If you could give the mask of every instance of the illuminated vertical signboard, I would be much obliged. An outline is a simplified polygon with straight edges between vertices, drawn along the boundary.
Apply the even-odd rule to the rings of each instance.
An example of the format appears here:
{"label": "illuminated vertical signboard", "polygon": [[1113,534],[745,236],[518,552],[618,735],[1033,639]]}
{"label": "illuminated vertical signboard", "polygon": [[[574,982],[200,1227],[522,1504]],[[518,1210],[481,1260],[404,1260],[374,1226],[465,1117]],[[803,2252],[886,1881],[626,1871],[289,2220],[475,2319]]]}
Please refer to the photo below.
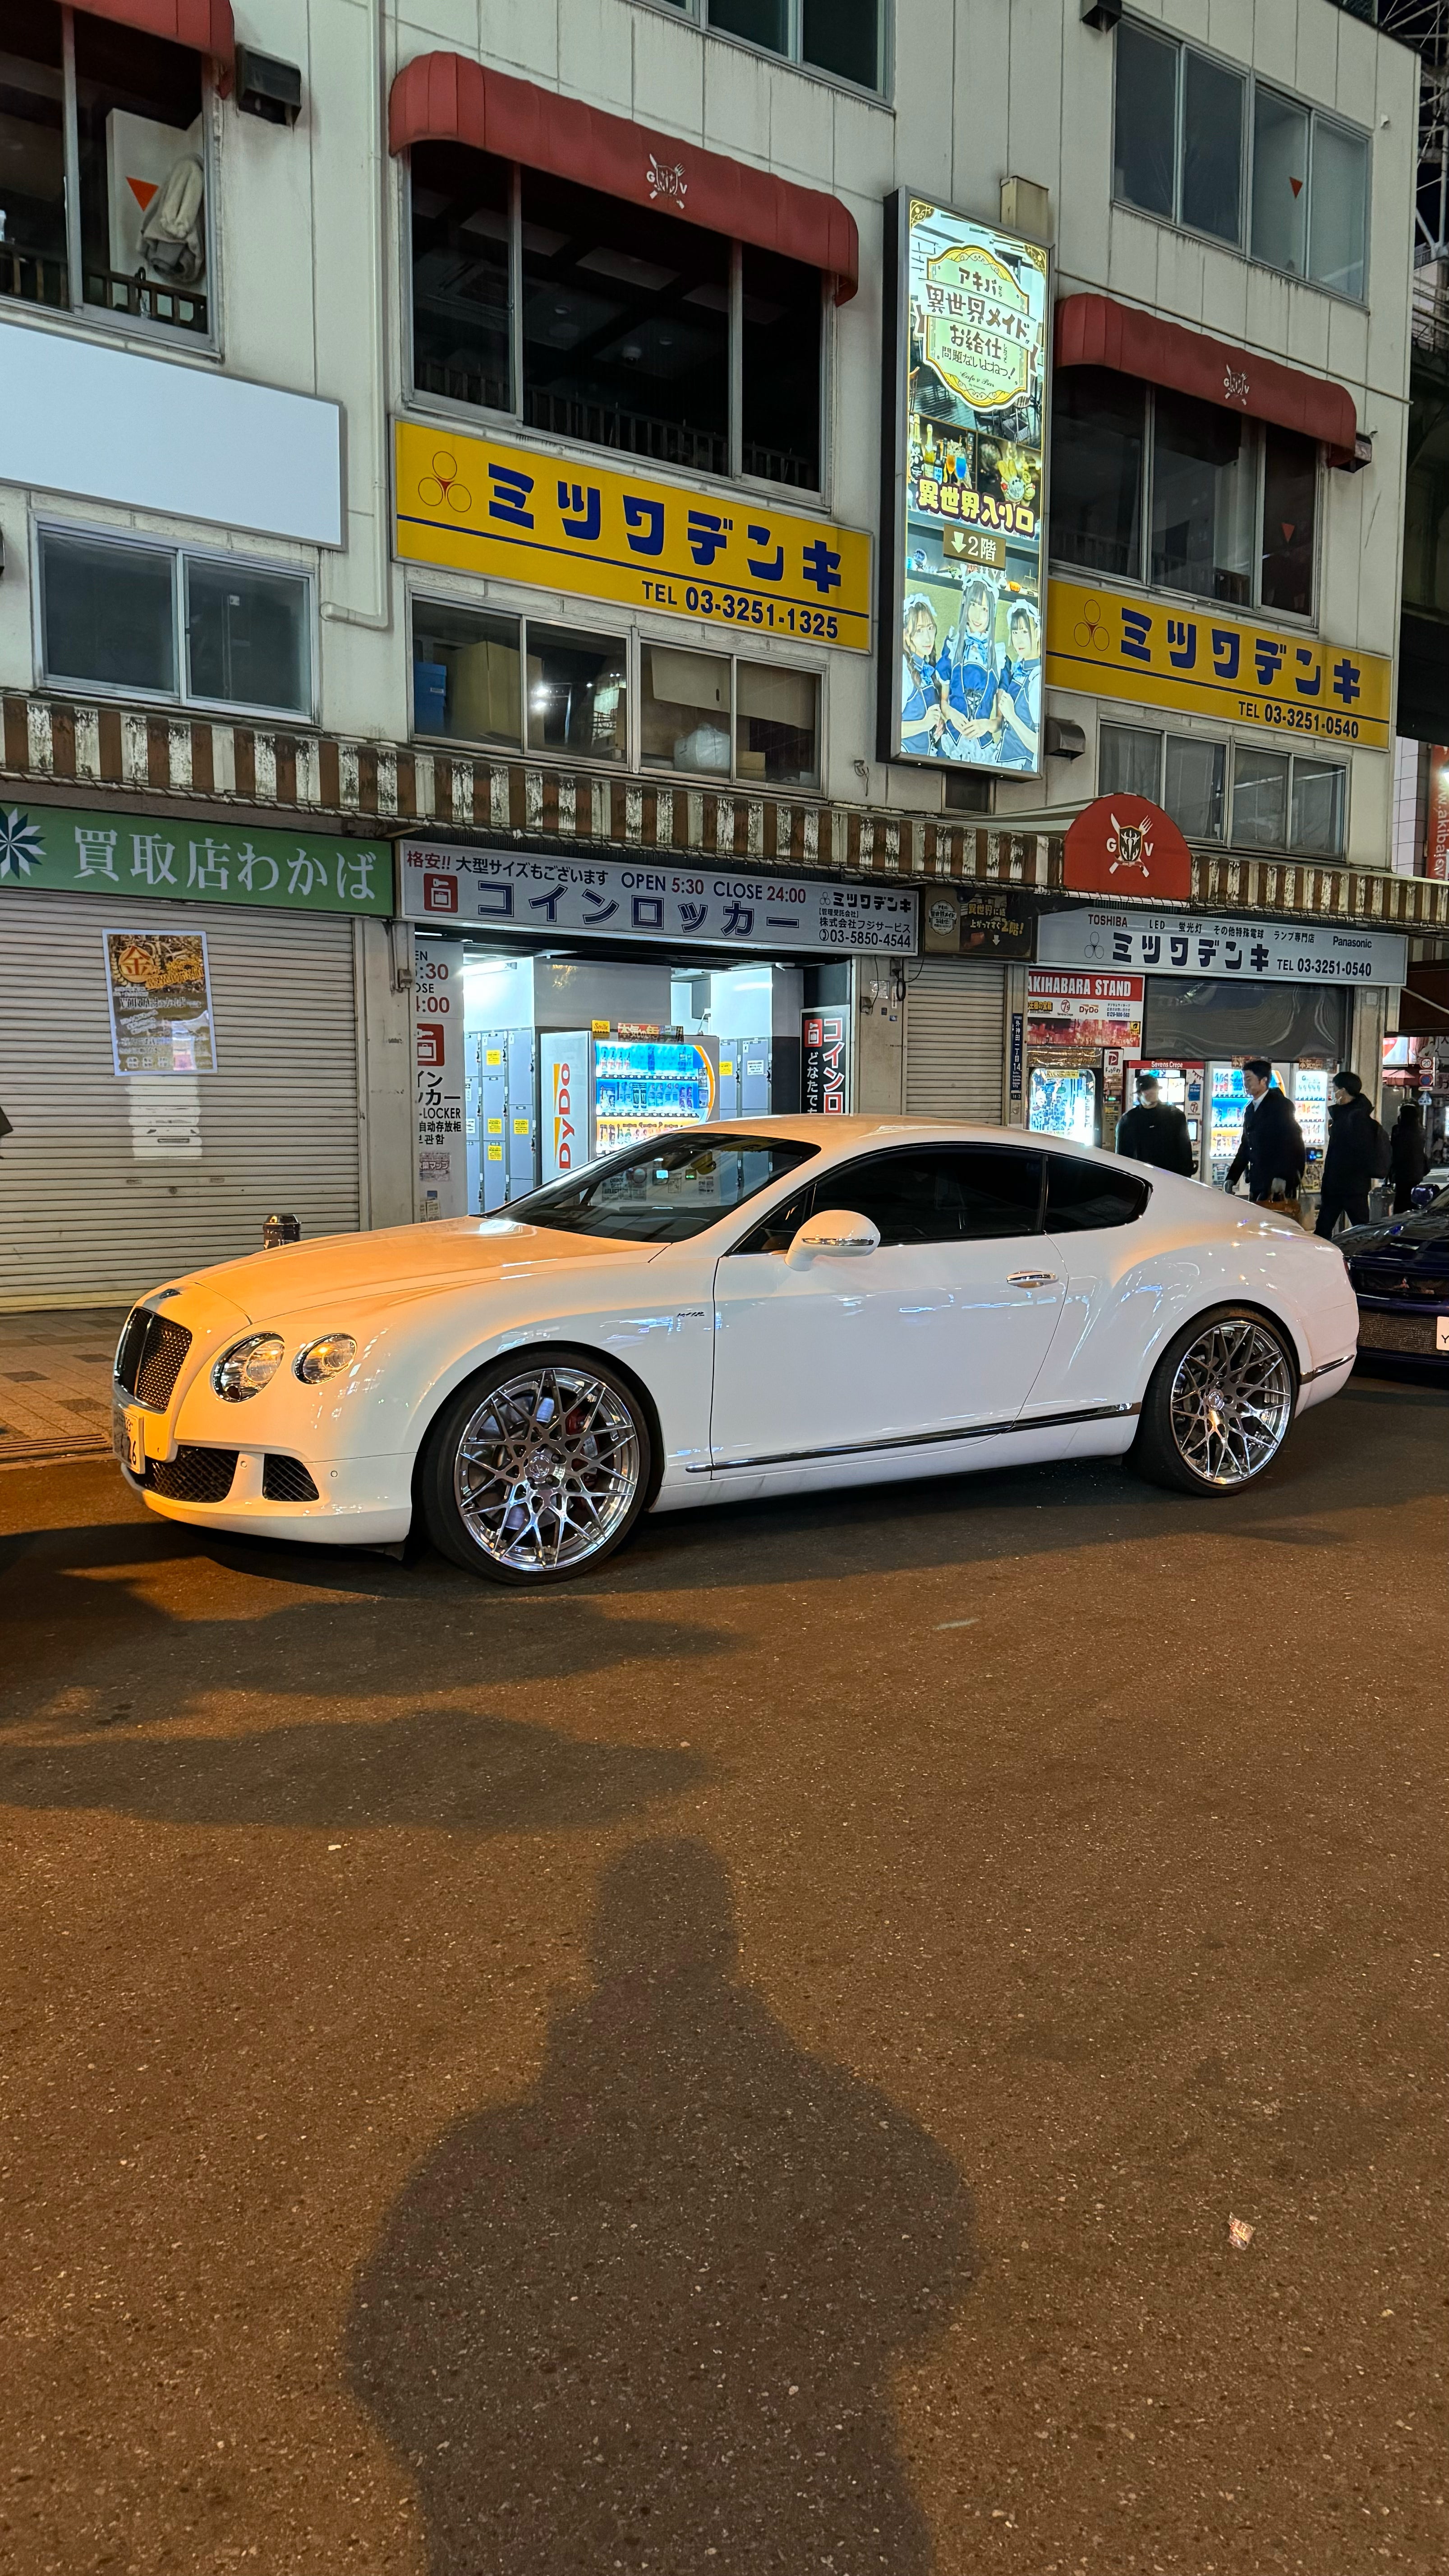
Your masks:
{"label": "illuminated vertical signboard", "polygon": [[1044,486],[1050,304],[1047,252],[1036,244],[902,191],[888,202],[888,242],[893,214],[897,272],[894,345],[887,348],[887,411],[895,453],[887,456],[880,630],[882,758],[950,763],[978,771],[1034,774],[1041,769]]}

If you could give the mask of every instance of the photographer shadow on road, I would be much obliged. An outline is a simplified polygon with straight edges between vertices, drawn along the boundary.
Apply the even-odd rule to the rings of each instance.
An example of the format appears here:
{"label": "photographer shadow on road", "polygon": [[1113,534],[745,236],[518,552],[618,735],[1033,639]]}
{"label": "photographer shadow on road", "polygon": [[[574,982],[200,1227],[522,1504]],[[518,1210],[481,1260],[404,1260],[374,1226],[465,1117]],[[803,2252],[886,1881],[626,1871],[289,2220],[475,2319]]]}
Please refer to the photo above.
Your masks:
{"label": "photographer shadow on road", "polygon": [[555,2021],[539,2082],[521,2102],[483,2111],[450,2131],[408,2180],[355,2284],[347,2337],[349,2384],[417,2482],[431,2576],[587,2576],[619,2564],[657,2576],[787,2575],[829,2563],[843,2576],[928,2576],[933,2550],[897,2447],[889,2383],[893,2368],[938,2331],[972,2279],[969,2198],[947,2154],[873,2087],[804,2053],[737,1973],[732,1900],[723,1867],[701,1842],[654,1839],[633,1846],[606,1874],[594,1923],[592,1991]]}

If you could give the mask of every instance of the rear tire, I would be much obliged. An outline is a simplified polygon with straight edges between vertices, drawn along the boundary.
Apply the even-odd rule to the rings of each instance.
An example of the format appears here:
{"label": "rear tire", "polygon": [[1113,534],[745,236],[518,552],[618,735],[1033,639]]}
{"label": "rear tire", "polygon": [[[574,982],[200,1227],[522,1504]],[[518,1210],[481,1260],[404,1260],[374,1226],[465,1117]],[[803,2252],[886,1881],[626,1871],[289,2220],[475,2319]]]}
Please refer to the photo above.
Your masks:
{"label": "rear tire", "polygon": [[1162,1486],[1208,1498],[1240,1493],[1259,1479],[1280,1453],[1295,1415],[1299,1378],[1291,1349],[1281,1329],[1253,1309],[1223,1306],[1199,1316],[1174,1337],[1155,1369],[1144,1402],[1131,1460],[1146,1477]]}
{"label": "rear tire", "polygon": [[624,1542],[651,1492],[652,1446],[649,1425],[636,1393],[610,1367],[587,1353],[518,1351],[490,1364],[456,1393],[432,1426],[419,1461],[416,1490],[429,1535],[439,1551],[474,1575],[511,1587],[556,1583],[593,1571]]}

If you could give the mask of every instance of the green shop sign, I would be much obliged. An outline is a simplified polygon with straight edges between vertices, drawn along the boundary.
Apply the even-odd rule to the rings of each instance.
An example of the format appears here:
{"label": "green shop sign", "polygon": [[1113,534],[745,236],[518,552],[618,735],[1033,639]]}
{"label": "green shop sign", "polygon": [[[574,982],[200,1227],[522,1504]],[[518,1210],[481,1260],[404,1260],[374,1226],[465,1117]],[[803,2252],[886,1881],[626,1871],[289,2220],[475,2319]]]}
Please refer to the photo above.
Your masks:
{"label": "green shop sign", "polygon": [[11,886],[103,892],[154,901],[159,898],[317,912],[389,915],[394,911],[391,844],[268,830],[227,830],[222,814],[204,831],[191,822],[116,813],[0,803],[0,892]]}

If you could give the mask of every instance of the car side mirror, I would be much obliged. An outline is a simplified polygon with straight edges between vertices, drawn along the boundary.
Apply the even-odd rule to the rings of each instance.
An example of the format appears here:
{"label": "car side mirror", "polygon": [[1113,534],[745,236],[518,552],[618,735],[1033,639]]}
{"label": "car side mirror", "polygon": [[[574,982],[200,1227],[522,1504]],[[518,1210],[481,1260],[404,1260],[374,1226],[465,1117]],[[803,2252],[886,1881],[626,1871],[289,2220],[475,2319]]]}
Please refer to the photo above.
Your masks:
{"label": "car side mirror", "polygon": [[872,1221],[855,1212],[829,1210],[815,1215],[797,1230],[786,1256],[787,1267],[804,1267],[817,1257],[853,1256],[871,1252],[879,1246],[879,1229]]}

